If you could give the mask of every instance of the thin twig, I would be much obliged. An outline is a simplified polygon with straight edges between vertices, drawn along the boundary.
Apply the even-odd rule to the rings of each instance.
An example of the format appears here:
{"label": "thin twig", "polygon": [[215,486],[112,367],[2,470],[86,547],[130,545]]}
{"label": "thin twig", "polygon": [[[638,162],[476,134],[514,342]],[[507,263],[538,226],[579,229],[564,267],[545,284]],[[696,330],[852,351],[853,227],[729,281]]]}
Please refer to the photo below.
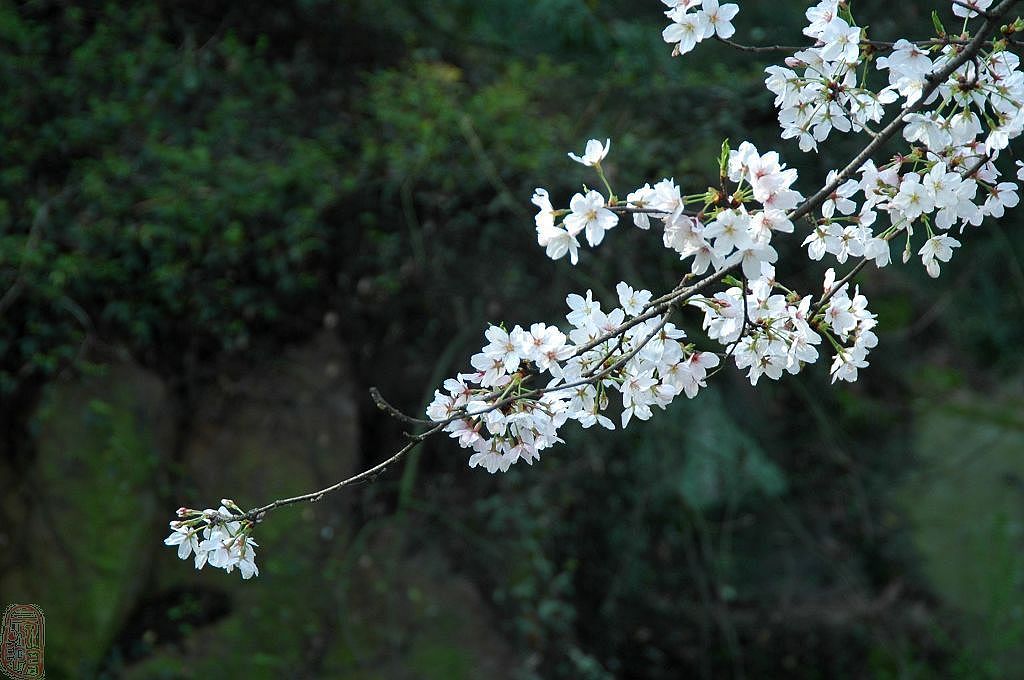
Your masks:
{"label": "thin twig", "polygon": [[832,286],[829,290],[824,292],[815,307],[810,314],[807,320],[811,321],[818,315],[829,300],[862,270],[870,258],[864,257],[841,279]]}
{"label": "thin twig", "polygon": [[807,45],[797,46],[772,45],[756,46],[745,45],[728,39],[715,36],[718,41],[733,48],[744,52],[753,53],[773,53],[780,52],[791,53],[807,49],[812,46]]}
{"label": "thin twig", "polygon": [[978,161],[973,165],[962,175],[964,179],[969,179],[977,173],[988,163],[989,163],[992,157],[990,151],[984,154],[981,154]]}
{"label": "thin twig", "polygon": [[431,421],[427,421],[409,416],[398,409],[385,400],[377,387],[373,386],[369,391],[372,399],[379,409],[385,412],[389,415],[403,422],[413,425],[419,425],[430,424]]}
{"label": "thin twig", "polygon": [[318,491],[284,499],[276,500],[268,504],[248,511],[242,514],[219,519],[221,521],[262,521],[266,513],[277,508],[304,502],[319,502],[325,495],[365,480],[369,480],[384,472],[388,467],[398,462],[423,441],[442,429],[443,425],[438,425],[417,435],[407,435],[410,441],[401,449],[386,460],[364,471]]}
{"label": "thin twig", "polygon": [[[214,523],[253,521],[257,522],[262,521],[266,513],[277,508],[304,502],[318,502],[326,495],[364,480],[372,479],[403,458],[427,438],[439,432],[451,420],[436,422],[433,427],[419,434],[406,434],[410,441],[393,456],[369,469],[318,491],[284,499],[277,500],[239,515],[222,516],[218,514],[209,518]],[[588,379],[552,387],[533,390],[517,397],[504,400],[493,405],[489,408],[465,416],[471,417],[485,413],[517,400],[532,398],[552,391],[569,389],[581,385],[600,381],[626,364],[663,329],[672,313],[671,308],[665,318],[630,351],[606,369]]]}
{"label": "thin twig", "polygon": [[[740,51],[751,53],[792,53],[811,48],[812,45],[793,46],[779,45],[771,45],[755,46],[742,44],[729,39],[715,37],[718,41]],[[947,37],[943,38],[933,38],[914,41],[908,41],[919,47],[938,45],[943,46],[953,44],[967,44],[967,41],[959,40],[952,38]],[[860,45],[870,47],[876,50],[892,50],[896,47],[894,42],[873,40],[861,40]]]}
{"label": "thin twig", "polygon": [[595,372],[615,353],[621,350],[625,340],[626,334],[624,333],[619,336],[617,343],[602,357],[594,364],[594,368],[587,371],[581,374],[581,377],[590,377]]}

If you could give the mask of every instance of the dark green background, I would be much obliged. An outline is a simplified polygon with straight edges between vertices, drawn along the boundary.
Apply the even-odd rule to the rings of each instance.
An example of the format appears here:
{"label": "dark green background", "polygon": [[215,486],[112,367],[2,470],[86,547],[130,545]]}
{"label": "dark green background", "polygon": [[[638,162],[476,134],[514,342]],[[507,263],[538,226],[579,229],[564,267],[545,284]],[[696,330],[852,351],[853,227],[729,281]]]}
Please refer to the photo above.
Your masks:
{"label": "dark green background", "polygon": [[[560,203],[592,175],[565,157],[592,136],[614,140],[606,167],[618,193],[670,175],[691,193],[713,181],[722,138],[779,149],[807,193],[857,149],[847,139],[833,138],[815,155],[781,142],[761,62],[710,43],[681,59],[669,59],[660,3],[593,0],[302,1],[248,3],[144,0],[128,3],[0,2],[0,602],[34,601],[46,610],[48,677],[639,678],[1004,678],[1024,676],[1022,591],[1024,507],[1021,223],[1017,213],[962,235],[964,246],[936,282],[917,263],[862,274],[882,342],[858,384],[829,386],[825,364],[753,390],[736,371],[725,371],[700,397],[614,435],[567,429],[567,444],[499,478],[466,467],[466,453],[448,440],[432,439],[404,467],[317,505],[280,510],[258,529],[260,577],[251,583],[215,570],[195,571],[160,543],[176,506],[212,506],[225,494],[246,507],[314,488],[379,461],[402,444],[402,425],[373,409],[366,390],[373,384],[407,411],[420,411],[442,378],[466,368],[488,322],[559,321],[566,293],[588,289],[610,303],[618,279],[659,291],[673,287],[682,270],[657,233],[619,227],[575,268],[546,259],[535,241],[530,194],[544,185]],[[798,41],[805,3],[747,3],[735,23],[744,42]],[[875,38],[927,37],[931,4],[863,1],[853,9]],[[794,237],[780,247],[780,277],[810,291],[819,286],[823,267],[805,260]]]}

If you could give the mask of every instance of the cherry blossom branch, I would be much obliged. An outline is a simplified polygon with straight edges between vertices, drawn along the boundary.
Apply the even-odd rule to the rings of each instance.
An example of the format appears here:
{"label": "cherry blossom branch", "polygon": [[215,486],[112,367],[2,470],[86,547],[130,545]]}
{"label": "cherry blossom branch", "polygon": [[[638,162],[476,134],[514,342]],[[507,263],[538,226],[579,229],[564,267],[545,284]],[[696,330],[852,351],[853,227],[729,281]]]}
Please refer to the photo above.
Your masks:
{"label": "cherry blossom branch", "polygon": [[[407,415],[387,402],[376,388],[372,388],[371,395],[377,406],[393,417],[408,424],[419,425],[433,424],[432,428],[420,434],[409,435],[410,442],[385,461],[365,471],[318,491],[270,503],[245,513],[241,518],[259,521],[270,511],[279,507],[305,502],[315,502],[328,494],[374,476],[401,459],[426,438],[438,432],[448,423],[479,416],[522,400],[534,399],[548,393],[599,382],[626,364],[663,329],[672,310],[706,288],[740,267],[738,262],[715,272],[693,285],[670,293],[649,304],[641,314],[590,342],[575,348],[574,354],[578,355],[617,337],[621,338],[626,331],[654,317],[665,314],[665,318],[635,347],[610,366],[578,381],[535,389],[499,400],[486,408],[471,412],[464,410],[442,421],[428,421]],[[962,64],[973,58],[985,43],[996,22],[1019,0],[1005,0],[989,13],[981,29],[959,55],[940,70],[926,77],[928,83],[918,101],[898,114],[830,183],[789,213],[788,218],[793,221],[809,214],[821,206],[842,182],[850,177],[877,151],[903,127],[906,116],[921,109],[929,95]],[[868,261],[865,257],[830,292],[835,291],[859,272]],[[744,288],[744,317],[740,339],[748,327],[747,292]],[[613,206],[623,212],[665,212],[622,206]],[[830,296],[823,296],[815,310],[816,315]],[[239,516],[233,516],[230,521],[239,521]],[[974,170],[987,162],[987,157]]]}
{"label": "cherry blossom branch", "polygon": [[[377,406],[400,421],[414,425],[434,425],[428,431],[410,436],[410,442],[385,461],[365,471],[318,491],[270,503],[245,513],[240,518],[259,521],[272,509],[303,502],[316,502],[326,495],[376,475],[400,460],[425,439],[438,432],[448,423],[479,416],[523,400],[534,399],[548,393],[599,382],[626,364],[667,324],[668,314],[676,307],[739,268],[738,262],[721,269],[688,287],[677,289],[648,304],[642,313],[590,342],[575,348],[574,354],[580,354],[618,337],[637,325],[662,314],[666,315],[659,325],[631,350],[610,366],[592,375],[573,382],[535,389],[500,400],[481,410],[470,412],[463,410],[447,419],[439,421],[428,421],[407,415],[387,402],[375,387],[370,393]],[[995,24],[1018,0],[1005,0],[993,10],[975,37],[954,60],[926,78],[928,83],[918,101],[898,114],[831,182],[787,215],[792,222],[809,214],[821,206],[842,182],[854,174],[863,164],[904,126],[906,116],[921,109],[929,95],[952,73],[981,49]],[[865,257],[830,292],[837,290],[859,272],[867,262]],[[748,326],[746,291],[744,290],[744,318],[740,339]],[[623,212],[649,212],[645,209],[614,206]],[[830,297],[823,296],[815,310],[816,315]],[[986,161],[986,157],[972,172],[976,172]],[[238,515],[224,520],[239,521]]]}
{"label": "cherry blossom branch", "polygon": [[[878,339],[871,330],[876,324],[863,295],[847,296],[846,286],[875,256],[888,262],[888,241],[906,229],[910,249],[910,224],[923,214],[930,237],[919,253],[932,277],[960,243],[949,236],[934,236],[927,215],[959,185],[979,173],[1020,130],[1011,128],[1001,107],[999,123],[985,116],[994,139],[981,155],[965,142],[935,142],[920,119],[941,118],[947,102],[927,116],[915,116],[962,65],[973,62],[975,69],[956,83],[961,91],[971,90],[983,81],[993,91],[1007,65],[983,50],[996,26],[1018,0],[1004,0],[988,11],[954,0],[985,20],[971,39],[950,37],[938,26],[939,37],[916,42],[918,46],[942,46],[944,65],[936,68],[927,56],[904,45],[862,39],[863,29],[834,14],[824,0],[806,34],[819,40],[815,47],[745,46],[730,40],[736,5],[680,6],[668,13],[674,23],[662,34],[679,55],[713,32],[723,43],[750,53],[809,50],[832,66],[823,72],[823,99],[808,99],[814,124],[784,125],[784,139],[798,134],[804,152],[826,138],[837,115],[847,122],[844,130],[864,131],[871,139],[841,171],[831,170],[823,188],[806,200],[790,187],[798,176],[773,153],[762,155],[747,141],[734,152],[724,143],[720,160],[721,192],[683,196],[672,179],[642,187],[622,202],[614,196],[600,165],[611,144],[590,139],[582,157],[569,153],[573,160],[594,168],[608,190],[608,199],[592,189],[573,197],[569,210],[554,210],[545,189],[536,189],[538,241],[555,260],[568,254],[575,265],[581,231],[593,247],[624,215],[657,215],[666,223],[665,244],[686,258],[699,252],[692,268],[706,271],[710,263],[716,271],[687,286],[695,274],[686,273],[675,288],[652,301],[650,291],[635,291],[623,281],[617,289],[621,307],[606,315],[590,296],[569,296],[572,345],[557,327],[536,323],[529,330],[491,326],[485,334],[489,343],[470,361],[476,371],[447,381],[426,411],[430,421],[404,414],[372,387],[369,394],[378,408],[401,422],[424,429],[383,462],[321,490],[272,502],[245,512],[226,499],[219,510],[180,509],[167,540],[184,560],[194,549],[197,569],[207,562],[230,571],[237,564],[247,579],[256,571],[250,535],[253,525],[277,507],[321,500],[325,495],[378,476],[434,434],[444,430],[475,451],[468,464],[502,472],[517,460],[536,461],[542,450],[561,441],[556,430],[570,419],[615,429],[606,415],[608,387],[622,392],[622,424],[651,417],[651,406],[665,407],[682,391],[691,398],[733,358],[754,385],[762,374],[774,380],[818,359],[819,330],[835,348],[831,379],[853,381]],[[837,284],[830,269],[822,295],[808,315],[812,295],[803,297],[776,281],[773,264],[779,254],[769,245],[772,231],[790,231],[802,217],[821,231],[808,238],[814,260],[838,247],[844,262],[851,246],[821,229],[850,219],[867,235],[843,237],[881,242],[885,249],[860,259]],[[842,78],[874,50],[894,50],[891,61],[921,58],[927,65],[906,81],[890,63],[890,95],[895,87],[908,103],[879,131],[868,127],[866,121],[882,123],[884,110],[866,113],[844,98],[837,114],[826,105],[844,92]],[[742,271],[742,323],[733,288],[704,301],[707,337],[729,346],[724,354],[696,351],[668,321],[674,312],[735,271]],[[935,224],[946,230],[957,218],[973,224],[1018,202],[1013,184],[997,184],[999,173],[993,164],[980,181],[990,195],[983,208],[973,205],[950,218],[951,204],[943,205]],[[884,200],[893,225],[877,237],[857,218],[833,218],[833,214],[852,215],[850,178],[859,171],[866,175],[860,187],[873,206]],[[878,173],[878,188],[868,188],[869,160],[913,120],[904,137],[927,142]],[[808,83],[808,79],[770,71],[769,88],[782,100]],[[754,200],[765,208],[752,216],[743,205]],[[527,387],[547,372],[553,380],[545,386]],[[701,211],[682,211],[684,204],[703,202]],[[898,168],[910,160],[913,169],[901,178]],[[948,169],[962,167],[977,158],[959,177]],[[638,227],[649,227],[647,218],[634,218]],[[816,319],[831,301],[826,320]],[[1014,101],[1003,87],[997,96]],[[877,94],[873,104],[891,103]],[[651,352],[640,353],[660,336]],[[824,220],[810,218],[820,208]],[[1003,32],[1013,34],[1020,20]],[[736,183],[730,195],[726,179]]]}
{"label": "cherry blossom branch", "polygon": [[[619,335],[613,347],[610,348],[595,364],[593,369],[584,372],[581,377],[587,378],[594,374],[599,367],[603,365],[617,352],[621,350],[625,341],[626,335],[627,334],[623,333]],[[660,326],[663,327],[664,323]]]}
{"label": "cherry blossom branch", "polygon": [[739,43],[729,39],[716,36],[718,41],[735,49],[749,53],[790,53],[802,50],[807,49],[808,45],[797,46],[775,45],[752,46]]}
{"label": "cherry blossom branch", "polygon": [[[262,521],[268,512],[281,507],[307,502],[314,503],[319,501],[326,495],[363,481],[372,481],[389,467],[398,462],[425,440],[441,431],[448,421],[433,422],[433,427],[419,434],[406,434],[409,442],[389,458],[366,470],[320,490],[285,499],[280,499],[240,514],[228,514],[218,513],[207,516],[214,524],[227,522]],[[626,364],[654,338],[665,326],[673,311],[670,307],[663,318],[634,348],[608,367],[586,379],[545,388],[540,388],[498,402],[486,409],[467,414],[454,420],[478,416],[520,400],[531,399],[547,393],[600,382]],[[375,402],[390,415],[406,422],[418,423],[425,422],[406,415],[385,401],[375,386],[371,391]]]}
{"label": "cherry blossom branch", "polygon": [[975,175],[988,163],[992,160],[991,152],[980,155],[979,160],[964,172],[963,175],[964,179],[969,179]]}

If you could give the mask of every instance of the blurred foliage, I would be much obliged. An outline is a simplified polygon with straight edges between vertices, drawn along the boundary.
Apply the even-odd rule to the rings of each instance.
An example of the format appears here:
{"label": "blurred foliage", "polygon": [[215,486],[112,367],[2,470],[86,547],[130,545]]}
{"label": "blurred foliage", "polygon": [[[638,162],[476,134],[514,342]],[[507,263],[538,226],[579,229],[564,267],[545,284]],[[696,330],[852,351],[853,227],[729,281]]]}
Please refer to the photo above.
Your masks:
{"label": "blurred foliage", "polygon": [[[575,268],[545,259],[536,247],[530,194],[541,184],[560,202],[591,176],[564,157],[591,137],[613,138],[606,170],[618,192],[663,175],[698,189],[711,181],[723,137],[779,147],[786,161],[814,177],[851,154],[842,139],[809,156],[779,142],[762,63],[713,43],[675,61],[659,38],[663,5],[615,0],[290,1],[272,4],[152,0],[129,2],[0,1],[0,421],[7,489],[32,482],[49,493],[11,496],[0,525],[26,510],[48,519],[46,547],[67,534],[66,559],[86,574],[66,592],[68,613],[91,617],[91,634],[67,640],[52,675],[80,678],[97,669],[143,677],[203,677],[223,670],[279,678],[297,663],[344,677],[470,677],[480,658],[496,660],[509,678],[699,677],[1013,677],[1020,674],[1021,512],[1016,495],[1020,443],[1012,435],[975,456],[968,447],[1019,425],[1010,386],[1023,367],[1015,341],[1024,330],[1024,233],[1011,220],[964,235],[964,251],[935,284],[914,267],[873,272],[868,292],[884,345],[858,385],[833,390],[820,372],[752,389],[727,372],[701,398],[612,437],[582,432],[539,464],[496,479],[465,470],[465,457],[447,441],[430,441],[405,469],[357,493],[347,531],[309,556],[303,551],[322,538],[307,514],[283,515],[261,528],[266,586],[192,575],[150,539],[128,532],[128,517],[174,507],[208,461],[181,460],[197,393],[246,374],[327,323],[352,351],[358,388],[379,384],[395,402],[417,410],[441,377],[463,369],[486,321],[519,323],[560,318],[565,293],[589,288],[606,300],[620,277],[657,291],[676,285],[679,262],[646,233],[621,227]],[[170,386],[171,441],[159,446],[118,389],[88,399],[58,380],[126,354]],[[791,42],[802,26],[804,3],[746,3],[736,24],[748,42]],[[907,26],[931,26],[922,6],[857,0],[876,37],[891,40]],[[359,423],[368,463],[401,440],[398,424],[370,412]],[[262,448],[235,462],[240,482],[265,466],[289,468]],[[318,619],[277,632],[307,602],[316,602]],[[452,590],[452,579],[470,582],[488,603],[481,607]],[[806,262],[793,279],[816,287],[822,268]],[[302,472],[284,468],[278,481],[306,485]],[[14,533],[0,539],[30,546],[30,536]],[[933,409],[944,398],[963,417]],[[24,576],[10,557],[1,572]],[[386,566],[366,577],[365,560]]]}
{"label": "blurred foliage", "polygon": [[246,348],[254,328],[287,327],[294,317],[287,311],[327,279],[320,263],[327,242],[324,210],[335,198],[342,178],[337,169],[343,149],[324,142],[325,128],[308,138],[295,87],[281,77],[281,67],[268,59],[266,39],[248,45],[230,34],[200,45],[191,32],[174,39],[146,27],[162,24],[161,6],[153,3],[99,5],[90,9],[58,3],[32,3],[17,9],[6,3],[0,10],[0,30],[7,45],[0,68],[10,86],[3,91],[3,169],[0,179],[4,237],[0,249],[3,290],[9,290],[0,345],[0,392],[8,394],[34,374],[51,375],[75,357],[85,337],[95,335],[122,343],[168,373],[182,368],[185,356]]}

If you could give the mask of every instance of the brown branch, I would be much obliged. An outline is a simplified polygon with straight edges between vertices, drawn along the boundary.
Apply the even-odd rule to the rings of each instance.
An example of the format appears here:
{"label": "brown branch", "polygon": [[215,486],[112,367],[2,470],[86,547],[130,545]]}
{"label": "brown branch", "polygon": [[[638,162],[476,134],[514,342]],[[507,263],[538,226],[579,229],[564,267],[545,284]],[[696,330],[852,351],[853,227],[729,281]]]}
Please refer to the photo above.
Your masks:
{"label": "brown branch", "polygon": [[772,53],[781,52],[790,53],[810,48],[812,45],[793,46],[775,45],[755,46],[745,45],[732,40],[715,36],[718,41],[733,48],[744,52],[753,53]]}
{"label": "brown branch", "polygon": [[[780,45],[771,45],[755,46],[742,44],[735,41],[715,36],[718,41],[740,51],[751,53],[791,53],[811,48],[813,45],[792,46]],[[967,44],[968,41],[945,37],[925,39],[910,42],[918,47],[931,46],[960,45]],[[872,40],[865,39],[860,41],[861,46],[871,47],[876,51],[895,49],[895,42]]]}
{"label": "brown branch", "polygon": [[991,152],[986,152],[985,154],[981,154],[977,162],[966,170],[962,175],[964,179],[968,179],[972,177],[980,171],[982,167],[983,167],[992,160]]}
{"label": "brown branch", "polygon": [[[424,440],[441,431],[447,423],[461,418],[454,418],[434,423],[430,429],[418,434],[407,434],[409,441],[403,448],[386,460],[360,473],[338,482],[321,490],[285,499],[280,499],[241,514],[224,515],[217,513],[206,518],[213,524],[229,522],[261,522],[268,512],[280,507],[306,502],[314,503],[319,501],[326,495],[363,481],[372,481],[389,467],[402,459]],[[588,379],[547,388],[540,388],[516,397],[503,400],[482,411],[466,414],[466,417],[473,417],[504,406],[513,401],[532,398],[552,391],[569,389],[584,384],[599,382],[626,364],[663,329],[671,315],[670,308],[664,319],[634,348],[606,369]],[[387,405],[386,411],[394,408],[381,398],[380,402]],[[394,409],[398,416],[405,419],[409,417]]]}
{"label": "brown branch", "polygon": [[304,502],[316,503],[326,495],[363,481],[371,481],[381,474],[390,466],[398,462],[427,438],[441,430],[442,425],[437,425],[432,428],[419,434],[407,435],[409,442],[400,450],[384,461],[362,472],[317,491],[289,498],[277,500],[263,506],[248,511],[240,515],[233,515],[226,517],[219,515],[213,519],[215,523],[222,523],[226,521],[251,521],[258,522],[262,521],[267,513],[277,508]]}
{"label": "brown branch", "polygon": [[583,373],[581,377],[588,377],[592,374],[609,359],[610,359],[612,355],[621,350],[625,340],[626,335],[624,333],[619,336],[617,343],[613,347],[608,350],[609,351],[595,363],[594,368]]}
{"label": "brown branch", "polygon": [[369,391],[372,399],[378,408],[394,418],[411,425],[431,425],[433,421],[424,420],[407,415],[395,407],[385,400],[376,386],[372,386]]}

